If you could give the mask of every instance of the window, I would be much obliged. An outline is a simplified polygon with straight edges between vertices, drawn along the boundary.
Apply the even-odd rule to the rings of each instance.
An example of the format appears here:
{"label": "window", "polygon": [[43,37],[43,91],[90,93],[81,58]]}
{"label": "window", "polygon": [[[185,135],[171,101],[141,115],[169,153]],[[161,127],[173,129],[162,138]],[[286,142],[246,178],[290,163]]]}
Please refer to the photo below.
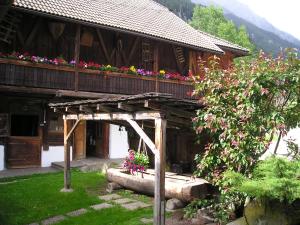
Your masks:
{"label": "window", "polygon": [[12,115],[11,118],[11,136],[38,136],[38,129],[39,119],[37,115]]}
{"label": "window", "polygon": [[49,122],[49,132],[63,132],[63,126],[64,128],[63,122],[63,118],[61,117],[55,116],[51,116]]}

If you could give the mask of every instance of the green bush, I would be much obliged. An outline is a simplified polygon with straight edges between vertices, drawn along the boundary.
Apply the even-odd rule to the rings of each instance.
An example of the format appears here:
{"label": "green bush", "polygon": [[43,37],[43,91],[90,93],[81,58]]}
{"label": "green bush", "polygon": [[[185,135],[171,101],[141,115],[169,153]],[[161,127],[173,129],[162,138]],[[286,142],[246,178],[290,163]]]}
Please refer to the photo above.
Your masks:
{"label": "green bush", "polygon": [[285,158],[272,156],[264,161],[259,162],[255,168],[252,177],[248,178],[239,173],[231,171],[226,171],[224,175],[224,180],[226,185],[231,186],[231,191],[236,191],[244,193],[251,197],[262,199],[271,200],[278,200],[282,202],[290,203],[300,198],[300,161],[298,160],[291,161]]}

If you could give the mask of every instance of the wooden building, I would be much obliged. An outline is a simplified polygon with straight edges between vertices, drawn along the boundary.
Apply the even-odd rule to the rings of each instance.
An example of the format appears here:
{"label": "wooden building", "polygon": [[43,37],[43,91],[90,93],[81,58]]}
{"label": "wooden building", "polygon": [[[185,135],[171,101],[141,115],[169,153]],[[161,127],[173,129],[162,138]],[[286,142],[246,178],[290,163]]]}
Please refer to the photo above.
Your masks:
{"label": "wooden building", "polygon": [[[205,59],[216,54],[221,60],[222,67],[227,68],[235,57],[247,55],[248,50],[223,40],[195,30],[166,8],[151,0],[44,0],[5,0],[0,3],[0,123],[0,170],[4,168],[20,168],[42,166],[49,166],[52,161],[63,161],[63,121],[59,114],[48,109],[48,103],[90,98],[98,98],[154,92],[168,93],[179,98],[191,98],[188,94],[194,87],[186,78],[189,73],[196,74],[200,72],[198,64],[199,58]],[[72,152],[72,159],[80,159],[90,156],[104,158],[112,158],[123,157],[132,143],[128,143],[128,134],[130,140],[130,132],[121,127],[101,122],[83,122],[78,127],[73,137]],[[198,147],[190,145],[194,138],[191,132],[179,133],[175,130],[168,132],[173,138],[167,139],[169,148],[174,150],[169,156],[170,162],[183,161],[190,161]],[[109,105],[105,108],[109,111]]]}

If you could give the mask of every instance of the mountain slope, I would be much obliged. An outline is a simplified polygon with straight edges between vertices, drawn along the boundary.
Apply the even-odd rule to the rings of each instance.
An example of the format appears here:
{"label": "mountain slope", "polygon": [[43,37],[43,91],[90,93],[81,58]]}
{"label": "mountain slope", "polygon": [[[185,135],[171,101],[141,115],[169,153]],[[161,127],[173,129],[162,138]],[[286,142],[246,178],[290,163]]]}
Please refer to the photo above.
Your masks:
{"label": "mountain slope", "polygon": [[221,6],[225,11],[225,12],[234,14],[234,15],[243,19],[253,24],[262,29],[270,32],[275,34],[281,38],[295,44],[300,46],[300,40],[289,34],[276,28],[269,22],[264,18],[261,17],[256,14],[246,5],[236,0],[192,0],[193,2],[198,3],[205,5],[209,5],[212,4]]}

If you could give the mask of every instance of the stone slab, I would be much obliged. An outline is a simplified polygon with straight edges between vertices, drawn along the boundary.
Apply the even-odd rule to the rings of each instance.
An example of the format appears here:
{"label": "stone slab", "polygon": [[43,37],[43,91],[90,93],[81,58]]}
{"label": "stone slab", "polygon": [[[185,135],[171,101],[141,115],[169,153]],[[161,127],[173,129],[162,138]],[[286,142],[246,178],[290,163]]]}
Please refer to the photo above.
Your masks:
{"label": "stone slab", "polygon": [[247,223],[244,217],[242,217],[234,221],[227,224],[228,225],[246,225]]}
{"label": "stone slab", "polygon": [[122,204],[121,206],[126,209],[130,210],[134,210],[142,208],[150,207],[152,205],[148,204],[147,204],[143,202],[138,201],[136,202],[126,204]]}
{"label": "stone slab", "polygon": [[107,208],[109,208],[113,207],[113,205],[106,203],[100,203],[102,204],[98,204],[90,206],[92,208],[95,210],[99,210]]}
{"label": "stone slab", "polygon": [[119,204],[124,204],[132,202],[136,202],[137,201],[132,199],[126,198],[123,198],[119,199],[113,200],[114,203]]}
{"label": "stone slab", "polygon": [[30,225],[39,225],[39,223],[30,223],[32,224],[27,224]]}
{"label": "stone slab", "polygon": [[42,225],[49,225],[57,223],[62,221],[66,219],[66,217],[62,215],[57,215],[59,216],[56,216],[46,219],[41,222]]}
{"label": "stone slab", "polygon": [[99,199],[106,201],[109,201],[122,198],[123,197],[117,194],[111,194],[107,195],[99,196]]}
{"label": "stone slab", "polygon": [[84,214],[88,212],[88,210],[83,208],[73,211],[70,212],[65,215],[72,217],[76,217]]}
{"label": "stone slab", "polygon": [[153,223],[153,218],[142,218],[140,221],[144,224],[148,224]]}

